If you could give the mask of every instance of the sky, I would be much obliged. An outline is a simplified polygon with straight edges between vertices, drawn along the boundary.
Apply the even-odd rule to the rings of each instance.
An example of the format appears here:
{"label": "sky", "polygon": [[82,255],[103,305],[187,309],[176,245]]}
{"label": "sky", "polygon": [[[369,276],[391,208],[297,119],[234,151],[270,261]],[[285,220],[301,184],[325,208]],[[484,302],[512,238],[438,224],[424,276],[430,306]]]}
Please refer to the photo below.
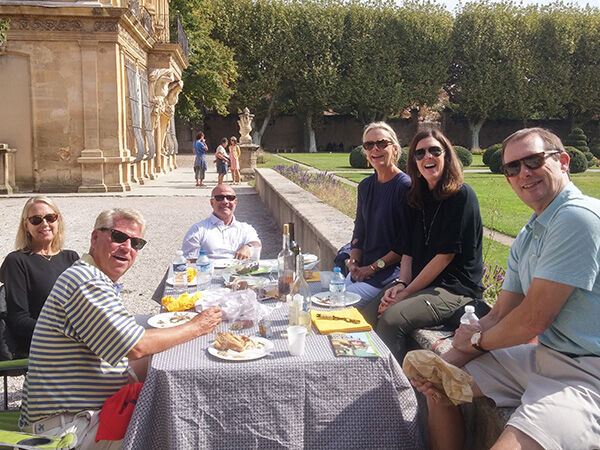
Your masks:
{"label": "sky", "polygon": [[[591,7],[600,8],[600,0],[573,0],[571,1],[565,0],[564,3],[584,7],[589,4]],[[557,2],[554,0],[514,0],[514,3],[518,4],[521,3],[526,6],[535,4],[542,5],[548,4]],[[453,12],[460,0],[437,0],[437,2],[446,6],[449,11]],[[469,2],[469,0],[462,0],[463,4]]]}

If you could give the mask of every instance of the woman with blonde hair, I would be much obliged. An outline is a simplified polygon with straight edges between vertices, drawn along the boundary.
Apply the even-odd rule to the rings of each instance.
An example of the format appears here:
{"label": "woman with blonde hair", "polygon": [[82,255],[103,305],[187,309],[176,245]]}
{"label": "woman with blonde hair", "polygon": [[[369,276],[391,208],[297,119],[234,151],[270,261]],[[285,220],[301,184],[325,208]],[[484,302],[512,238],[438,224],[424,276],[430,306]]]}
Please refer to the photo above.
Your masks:
{"label": "woman with blonde hair", "polygon": [[241,154],[241,150],[237,142],[237,137],[231,137],[230,140],[229,152],[230,160],[230,167],[232,175],[233,185],[240,184],[240,168],[239,159]]}
{"label": "woman with blonde hair", "polygon": [[399,271],[398,266],[401,256],[392,250],[398,241],[403,219],[403,213],[406,196],[410,186],[410,178],[398,168],[397,163],[401,150],[396,133],[386,122],[375,122],[366,126],[363,132],[363,150],[369,163],[374,169],[376,173],[362,180],[358,187],[357,205],[355,223],[351,244],[350,257],[346,263],[349,272],[346,278],[346,290],[361,295],[361,301],[357,306],[361,308],[367,304],[379,293],[382,288],[396,277]]}
{"label": "woman with blonde hair", "polygon": [[0,280],[5,284],[8,326],[16,341],[15,355],[22,356],[28,354],[32,336],[37,319],[45,301],[59,275],[75,261],[80,258],[76,252],[62,249],[65,234],[63,220],[58,207],[51,198],[41,196],[29,198],[23,208],[15,242],[15,250],[7,255],[0,269]]}
{"label": "woman with blonde hair", "polygon": [[463,180],[461,165],[449,140],[437,129],[429,129],[418,132],[410,144],[407,159],[407,172],[411,179],[411,186],[400,240],[395,248],[396,252],[402,255],[400,275],[389,287],[379,302],[373,301],[364,314],[401,364],[407,350],[407,338],[413,329],[440,325],[471,300],[481,298],[483,291],[481,281],[483,269],[482,248],[482,223],[476,194]]}

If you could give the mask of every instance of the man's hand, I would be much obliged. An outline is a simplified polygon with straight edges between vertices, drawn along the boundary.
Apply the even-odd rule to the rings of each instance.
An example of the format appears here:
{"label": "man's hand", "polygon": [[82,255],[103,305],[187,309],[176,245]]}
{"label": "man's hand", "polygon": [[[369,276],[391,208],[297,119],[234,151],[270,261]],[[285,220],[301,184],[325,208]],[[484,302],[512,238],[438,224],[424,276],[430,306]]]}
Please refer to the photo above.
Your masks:
{"label": "man's hand", "polygon": [[478,355],[483,354],[473,347],[471,343],[471,337],[475,332],[482,331],[478,322],[474,324],[461,324],[459,328],[456,329],[454,337],[452,342],[452,346],[459,351],[466,354],[474,355]]}
{"label": "man's hand", "polygon": [[361,282],[372,277],[374,273],[372,269],[368,266],[364,266],[360,267],[357,265],[351,265],[350,269],[351,277],[355,282]]}
{"label": "man's hand", "polygon": [[251,257],[251,248],[246,244],[245,244],[241,247],[239,248],[235,254],[235,259],[241,260],[248,259]]}
{"label": "man's hand", "polygon": [[221,308],[217,307],[209,307],[193,318],[190,322],[201,331],[200,335],[207,334],[211,332],[221,323],[222,317],[222,313]]}

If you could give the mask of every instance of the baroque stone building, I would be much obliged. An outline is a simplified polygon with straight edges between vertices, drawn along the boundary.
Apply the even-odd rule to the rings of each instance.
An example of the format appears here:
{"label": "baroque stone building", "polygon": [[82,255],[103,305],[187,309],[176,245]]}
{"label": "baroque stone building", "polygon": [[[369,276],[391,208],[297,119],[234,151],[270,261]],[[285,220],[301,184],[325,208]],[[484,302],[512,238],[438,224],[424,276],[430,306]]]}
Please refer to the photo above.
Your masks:
{"label": "baroque stone building", "polygon": [[76,191],[83,192],[115,192],[131,190],[131,183],[143,183],[175,168],[177,148],[173,115],[182,83],[182,72],[187,66],[187,40],[178,20],[169,20],[168,0],[0,0],[0,18],[9,20],[6,44],[0,47],[0,142],[15,150],[15,182],[19,189],[40,192]]}

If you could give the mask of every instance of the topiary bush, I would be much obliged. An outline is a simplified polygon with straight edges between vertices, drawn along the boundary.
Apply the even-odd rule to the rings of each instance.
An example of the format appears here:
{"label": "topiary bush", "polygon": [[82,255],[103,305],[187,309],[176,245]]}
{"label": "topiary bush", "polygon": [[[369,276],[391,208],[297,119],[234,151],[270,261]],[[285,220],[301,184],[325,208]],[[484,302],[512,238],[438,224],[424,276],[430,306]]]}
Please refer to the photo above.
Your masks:
{"label": "topiary bush", "polygon": [[565,149],[568,154],[569,154],[570,158],[570,162],[569,167],[570,173],[580,173],[586,171],[588,167],[587,159],[581,151],[576,148],[572,146],[566,146]]}
{"label": "topiary bush", "polygon": [[484,152],[482,158],[482,162],[487,166],[491,165],[490,164],[490,160],[492,156],[497,150],[502,148],[502,144],[500,143],[498,144],[494,144],[488,147]]}
{"label": "topiary bush", "polygon": [[589,150],[587,143],[587,138],[581,128],[573,128],[570,133],[567,137],[564,142],[565,146],[571,146],[576,148],[582,152],[588,152]]}
{"label": "topiary bush", "polygon": [[596,158],[600,158],[600,137],[596,137],[591,140],[590,151]]}
{"label": "topiary bush", "polygon": [[471,165],[473,160],[473,157],[470,151],[466,148],[465,147],[456,145],[454,149],[458,158],[461,162],[463,166],[463,167],[467,167]]}
{"label": "topiary bush", "polygon": [[357,146],[351,151],[349,156],[349,160],[351,167],[355,168],[364,169],[368,168],[367,158],[363,150],[362,146]]}
{"label": "topiary bush", "polygon": [[583,153],[586,158],[588,162],[590,162],[592,161],[594,156],[591,152],[587,151],[588,152],[583,152]]}
{"label": "topiary bush", "polygon": [[493,153],[489,159],[489,161],[488,168],[489,166],[491,172],[494,173],[503,173],[502,170],[502,153],[501,149],[502,148],[498,149]]}

